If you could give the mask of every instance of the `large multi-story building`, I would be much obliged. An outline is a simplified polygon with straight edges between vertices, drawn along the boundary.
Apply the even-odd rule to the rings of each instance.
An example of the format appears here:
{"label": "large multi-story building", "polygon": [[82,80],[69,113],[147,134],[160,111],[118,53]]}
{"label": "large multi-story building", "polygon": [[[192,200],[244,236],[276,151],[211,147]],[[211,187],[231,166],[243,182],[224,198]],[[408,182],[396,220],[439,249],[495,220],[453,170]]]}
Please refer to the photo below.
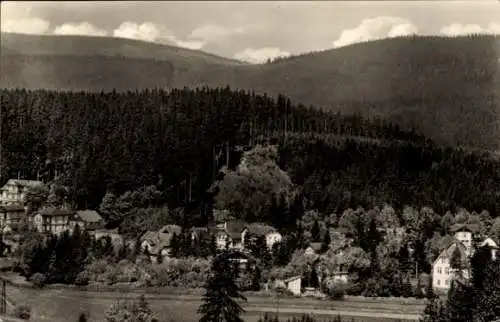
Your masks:
{"label": "large multi-story building", "polygon": [[39,181],[30,180],[26,180],[10,179],[0,190],[0,205],[23,204],[25,195],[28,189],[37,186],[44,184]]}
{"label": "large multi-story building", "polygon": [[[454,236],[448,236],[443,242],[441,252],[433,264],[432,275],[433,289],[447,291],[450,287],[452,280],[458,278],[468,279],[470,276],[470,258],[474,252],[474,245],[473,243],[474,235],[477,230],[473,225],[462,224],[464,225],[455,225],[452,230]],[[486,238],[478,247],[489,246],[492,253],[492,258],[496,258],[496,253],[499,245],[491,238]],[[459,255],[458,260],[460,265],[458,270],[452,263],[455,253]]]}

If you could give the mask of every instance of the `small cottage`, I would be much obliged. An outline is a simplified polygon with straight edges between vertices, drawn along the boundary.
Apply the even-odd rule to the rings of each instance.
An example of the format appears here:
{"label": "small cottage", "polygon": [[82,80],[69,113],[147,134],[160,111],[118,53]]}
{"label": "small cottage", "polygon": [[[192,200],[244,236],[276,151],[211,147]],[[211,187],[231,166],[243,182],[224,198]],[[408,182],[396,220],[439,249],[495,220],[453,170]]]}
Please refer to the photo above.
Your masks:
{"label": "small cottage", "polygon": [[104,221],[102,217],[94,210],[80,210],[76,212],[71,224],[73,227],[78,224],[80,228],[85,230],[92,231],[104,228]]}
{"label": "small cottage", "polygon": [[253,223],[246,226],[248,235],[257,237],[262,236],[265,238],[266,244],[269,249],[272,249],[275,244],[281,242],[282,236],[274,227],[264,224],[257,223]]}
{"label": "small cottage", "polygon": [[158,255],[160,255],[164,258],[171,256],[171,242],[174,235],[180,235],[182,231],[181,227],[177,225],[166,225],[158,231],[149,231],[144,234],[140,239],[141,243],[141,248],[143,252],[148,252],[151,256],[151,260],[156,263]]}
{"label": "small cottage", "polygon": [[486,238],[484,241],[480,243],[479,247],[483,247],[487,246],[489,247],[491,251],[491,255],[493,260],[496,260],[499,247],[498,245],[498,241],[495,241],[494,238],[488,237],[490,238]]}
{"label": "small cottage", "polygon": [[215,231],[217,248],[221,250],[233,249],[242,250],[244,249],[244,242],[247,231],[244,221],[240,219],[230,219],[218,224]]}
{"label": "small cottage", "polygon": [[305,251],[305,255],[312,256],[318,255],[321,251],[322,247],[322,243],[314,242],[316,243],[310,243],[308,247],[307,247]]}
{"label": "small cottage", "polygon": [[302,283],[302,277],[300,276],[294,276],[283,280],[276,280],[275,283],[275,288],[278,289],[282,288],[287,290],[292,294],[296,296],[300,296],[302,291],[301,287]]}
{"label": "small cottage", "polygon": [[39,211],[33,218],[33,222],[38,231],[45,233],[49,233],[58,235],[67,230],[72,230],[72,226],[71,224],[77,212],[68,209],[46,208]]}

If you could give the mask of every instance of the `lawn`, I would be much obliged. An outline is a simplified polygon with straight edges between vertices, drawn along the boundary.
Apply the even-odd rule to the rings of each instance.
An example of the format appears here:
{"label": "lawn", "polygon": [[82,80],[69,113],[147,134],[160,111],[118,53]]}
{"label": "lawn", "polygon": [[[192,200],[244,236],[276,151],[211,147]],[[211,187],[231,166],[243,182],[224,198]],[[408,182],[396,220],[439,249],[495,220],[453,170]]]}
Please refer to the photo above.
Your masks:
{"label": "lawn", "polygon": [[[131,297],[137,297],[138,294],[131,295],[127,293],[107,292],[80,292],[76,290],[62,289],[53,289],[37,290],[26,288],[20,288],[7,285],[7,295],[9,300],[30,305],[33,312],[33,321],[51,321],[56,322],[77,321],[79,314],[84,311],[90,321],[104,321],[104,315],[109,306],[120,298]],[[386,316],[385,318],[375,318],[363,316],[354,318],[355,321],[396,321],[392,318],[386,318],[392,314],[398,314],[418,315],[422,309],[422,305],[406,305],[383,302],[373,302],[365,303],[348,301],[344,302],[322,301],[307,299],[288,298],[280,300],[280,316],[295,316],[315,310],[324,314],[324,310],[333,310],[346,313],[365,315]],[[199,295],[186,295],[172,296],[151,294],[146,297],[153,311],[157,312],[160,321],[197,321],[198,317],[196,311],[201,302]],[[275,298],[251,297],[245,307],[247,311],[244,320],[254,322],[265,312],[275,312],[276,308]],[[351,316],[345,321],[352,321]]]}

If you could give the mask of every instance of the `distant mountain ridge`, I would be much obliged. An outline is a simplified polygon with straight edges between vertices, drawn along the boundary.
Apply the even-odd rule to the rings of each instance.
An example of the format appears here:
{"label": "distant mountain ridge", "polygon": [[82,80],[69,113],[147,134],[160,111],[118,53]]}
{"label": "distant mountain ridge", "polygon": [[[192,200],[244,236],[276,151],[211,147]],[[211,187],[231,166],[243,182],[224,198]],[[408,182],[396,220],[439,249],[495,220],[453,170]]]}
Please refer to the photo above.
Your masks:
{"label": "distant mountain ridge", "polygon": [[388,39],[364,43],[282,59],[269,64],[253,65],[197,51],[126,39],[74,36],[35,36],[2,33],[1,37],[0,88],[39,88],[69,90],[110,91],[114,89],[121,91],[158,87],[167,88],[228,86],[238,89],[252,90],[274,96],[282,94],[302,104],[348,113],[360,113],[364,116],[381,116],[404,127],[416,127],[429,137],[439,142],[487,148],[499,148],[500,74],[499,66],[500,38],[493,36],[476,36],[451,38],[424,36]]}

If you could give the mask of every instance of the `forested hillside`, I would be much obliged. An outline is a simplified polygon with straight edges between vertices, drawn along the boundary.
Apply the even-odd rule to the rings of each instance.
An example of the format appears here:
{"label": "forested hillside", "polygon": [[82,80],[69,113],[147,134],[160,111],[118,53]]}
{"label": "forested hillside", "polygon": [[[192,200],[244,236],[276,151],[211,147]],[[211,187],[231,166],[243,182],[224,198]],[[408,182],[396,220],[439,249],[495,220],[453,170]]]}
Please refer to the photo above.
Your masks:
{"label": "forested hillside", "polygon": [[150,90],[122,93],[102,93],[7,90],[0,91],[2,129],[1,184],[13,177],[54,181],[68,188],[66,198],[80,207],[98,208],[106,192],[118,195],[152,186],[161,193],[153,199],[144,201],[144,205],[176,207],[185,206],[192,219],[204,219],[206,205],[213,203],[212,193],[207,193],[217,180],[224,178],[220,170],[227,164],[231,170],[239,164],[242,152],[260,143],[277,144],[277,165],[291,177],[293,190],[286,205],[278,200],[271,207],[274,215],[291,217],[302,215],[294,212],[293,204],[301,204],[302,209],[315,209],[322,213],[340,213],[347,208],[372,207],[388,203],[401,210],[404,204],[416,207],[429,206],[436,211],[443,212],[461,207],[477,211],[487,210],[494,216],[500,215],[500,163],[486,155],[438,146],[415,131],[405,131],[381,119],[368,120],[358,116],[349,117],[295,105],[281,95],[276,99],[242,91],[203,88],[195,90]]}
{"label": "forested hillside", "polygon": [[50,89],[57,90],[121,91],[151,88],[163,89],[208,86],[213,88],[228,85],[236,89],[253,90],[259,94],[267,93],[271,96],[282,94],[297,102],[347,114],[359,113],[365,117],[379,116],[406,129],[416,128],[436,142],[492,149],[499,149],[500,70],[498,60],[499,44],[498,37],[482,36],[447,38],[439,37],[413,37],[382,40],[297,56],[261,65],[249,65],[200,52],[130,40],[95,37],[61,36],[33,36],[2,33],[0,67],[0,88]]}

